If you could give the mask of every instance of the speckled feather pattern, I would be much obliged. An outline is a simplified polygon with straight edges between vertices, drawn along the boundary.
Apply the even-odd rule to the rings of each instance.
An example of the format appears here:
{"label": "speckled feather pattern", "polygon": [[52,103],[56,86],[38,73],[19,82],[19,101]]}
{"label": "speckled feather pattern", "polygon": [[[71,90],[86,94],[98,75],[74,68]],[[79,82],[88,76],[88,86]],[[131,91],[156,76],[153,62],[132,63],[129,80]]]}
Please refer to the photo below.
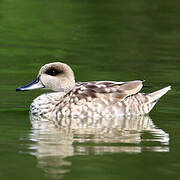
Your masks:
{"label": "speckled feather pattern", "polygon": [[22,91],[31,90],[35,89],[42,88],[50,89],[55,92],[43,94],[36,98],[31,105],[30,110],[30,114],[33,120],[38,119],[42,121],[57,121],[61,119],[71,118],[75,118],[77,117],[81,119],[86,118],[96,119],[97,118],[110,118],[124,116],[137,115],[141,115],[149,113],[159,99],[172,88],[169,86],[154,92],[147,94],[139,93],[143,86],[143,80],[139,80],[123,82],[107,81],[76,82],[73,70],[68,65],[61,62],[52,62],[54,63],[49,63],[42,66],[36,78],[33,82],[29,84],[16,89],[16,91]]}
{"label": "speckled feather pattern", "polygon": [[30,111],[32,115],[40,116],[48,119],[55,120],[60,119],[63,117],[75,117],[77,116],[82,118],[85,117],[114,117],[133,114],[146,114],[150,111],[157,101],[150,102],[151,96],[143,93],[138,93],[142,86],[142,81],[134,81],[133,85],[135,84],[134,88],[130,87],[130,90],[134,89],[134,93],[133,91],[132,94],[127,93],[128,89],[126,86],[129,86],[129,83],[125,82],[101,81],[98,82],[94,81],[92,82],[82,82],[76,83],[75,87],[71,91],[66,94],[61,92],[56,92],[44,94],[36,98],[31,105]]}

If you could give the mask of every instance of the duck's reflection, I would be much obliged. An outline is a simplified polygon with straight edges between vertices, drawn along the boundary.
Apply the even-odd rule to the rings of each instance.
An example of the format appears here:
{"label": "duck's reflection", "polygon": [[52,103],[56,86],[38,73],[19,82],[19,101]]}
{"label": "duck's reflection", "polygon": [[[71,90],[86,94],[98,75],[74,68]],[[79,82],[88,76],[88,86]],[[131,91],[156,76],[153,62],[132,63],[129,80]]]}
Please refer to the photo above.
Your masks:
{"label": "duck's reflection", "polygon": [[100,154],[125,152],[132,153],[139,153],[144,151],[165,152],[169,151],[168,143],[169,145],[169,135],[165,132],[155,126],[152,120],[149,116],[136,116],[134,117],[125,117],[113,119],[80,119],[76,118],[72,119],[63,119],[58,122],[36,119],[36,117],[31,117],[32,126],[33,126],[32,130],[30,134],[30,140],[34,142],[29,148],[31,152],[37,157],[38,161],[38,167],[42,168],[46,173],[52,177],[62,177],[65,173],[69,172],[71,162],[67,161],[65,158],[70,156],[77,155]]}

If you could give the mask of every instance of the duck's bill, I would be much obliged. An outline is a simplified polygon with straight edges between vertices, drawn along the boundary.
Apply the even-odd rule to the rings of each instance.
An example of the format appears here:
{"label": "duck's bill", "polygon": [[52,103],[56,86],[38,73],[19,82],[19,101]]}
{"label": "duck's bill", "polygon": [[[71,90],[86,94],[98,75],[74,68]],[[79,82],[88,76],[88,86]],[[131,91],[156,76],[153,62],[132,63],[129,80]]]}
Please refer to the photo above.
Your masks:
{"label": "duck's bill", "polygon": [[36,78],[36,80],[35,80],[31,83],[29,84],[16,89],[16,91],[25,91],[37,89],[46,87],[41,83],[41,82],[39,78],[40,77]]}

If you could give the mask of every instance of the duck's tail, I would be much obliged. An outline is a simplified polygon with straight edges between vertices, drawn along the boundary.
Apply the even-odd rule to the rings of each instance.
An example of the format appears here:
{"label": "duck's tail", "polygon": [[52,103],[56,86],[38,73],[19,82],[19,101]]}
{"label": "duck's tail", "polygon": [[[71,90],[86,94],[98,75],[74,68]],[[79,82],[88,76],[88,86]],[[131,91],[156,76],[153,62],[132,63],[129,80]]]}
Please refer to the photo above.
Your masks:
{"label": "duck's tail", "polygon": [[149,103],[151,106],[149,110],[150,113],[151,110],[161,97],[166,94],[170,89],[171,91],[171,86],[167,86],[169,87],[166,87],[157,91],[153,92],[154,93],[150,93],[147,95],[149,98]]}
{"label": "duck's tail", "polygon": [[171,86],[166,87],[164,88],[149,94],[147,95],[150,96],[150,102],[158,101],[158,100],[170,90],[171,90]]}

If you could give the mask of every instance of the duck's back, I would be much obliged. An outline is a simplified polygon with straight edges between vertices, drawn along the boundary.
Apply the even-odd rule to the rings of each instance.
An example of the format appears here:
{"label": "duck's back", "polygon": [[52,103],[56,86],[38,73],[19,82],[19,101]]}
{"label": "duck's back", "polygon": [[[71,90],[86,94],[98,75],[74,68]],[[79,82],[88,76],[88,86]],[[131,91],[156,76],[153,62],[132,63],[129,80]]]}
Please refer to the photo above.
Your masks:
{"label": "duck's back", "polygon": [[76,83],[76,84],[73,90],[66,94],[64,93],[57,92],[45,94],[40,96],[34,100],[31,106],[31,113],[46,117],[51,119],[64,117],[72,117],[76,116],[85,117],[115,117],[124,115],[141,114],[145,114],[150,112],[150,111],[156,103],[158,99],[168,91],[171,87],[164,88],[164,90],[158,90],[162,92],[156,93],[156,97],[149,94],[139,93],[143,85],[142,84],[143,81],[138,80],[136,81],[122,82],[106,81],[102,81],[82,82]]}
{"label": "duck's back", "polygon": [[92,82],[82,82],[76,83],[75,89],[68,94],[63,98],[63,106],[60,105],[59,110],[59,114],[63,114],[61,115],[66,116],[97,117],[100,116],[105,117],[119,116],[131,114],[143,114],[147,113],[143,107],[144,103],[148,101],[148,99],[143,93],[138,93],[142,87],[142,81],[117,82],[111,81],[100,81],[98,82],[94,81]]}

